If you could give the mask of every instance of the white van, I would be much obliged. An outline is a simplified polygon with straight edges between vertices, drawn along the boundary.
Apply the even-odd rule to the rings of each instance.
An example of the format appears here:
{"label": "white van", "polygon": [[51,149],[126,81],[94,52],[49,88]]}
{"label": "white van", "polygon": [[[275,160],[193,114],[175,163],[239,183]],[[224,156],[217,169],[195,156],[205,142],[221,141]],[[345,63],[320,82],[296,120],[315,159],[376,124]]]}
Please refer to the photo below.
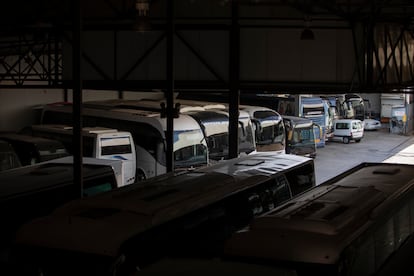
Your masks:
{"label": "white van", "polygon": [[360,142],[363,137],[364,133],[364,129],[363,125],[361,121],[356,119],[340,119],[334,121],[334,134],[331,140],[336,141],[341,141],[346,144],[348,144],[352,139],[356,142]]}

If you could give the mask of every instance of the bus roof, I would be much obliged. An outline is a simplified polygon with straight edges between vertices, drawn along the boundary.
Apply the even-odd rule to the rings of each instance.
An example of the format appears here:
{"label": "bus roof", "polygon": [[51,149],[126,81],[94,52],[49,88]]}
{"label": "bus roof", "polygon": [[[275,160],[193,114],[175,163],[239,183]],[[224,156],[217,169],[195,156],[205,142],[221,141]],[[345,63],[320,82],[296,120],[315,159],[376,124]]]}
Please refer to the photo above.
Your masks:
{"label": "bus roof", "polygon": [[283,120],[288,120],[296,126],[300,127],[300,126],[304,127],[308,127],[313,125],[313,121],[309,119],[301,117],[291,116],[282,115]]}
{"label": "bus roof", "polygon": [[[138,116],[138,114],[129,113],[125,112],[119,112],[111,110],[106,110],[90,108],[84,107],[82,113],[83,111],[83,116],[92,116],[104,118],[108,118],[140,123],[149,125],[155,129],[160,133],[163,138],[165,138],[164,130],[159,120],[156,118],[149,116]],[[42,112],[54,111],[72,114],[72,105],[58,105],[50,104],[44,106],[44,111]]]}
{"label": "bus roof", "polygon": [[309,158],[305,158],[301,156],[272,152],[261,152],[247,156],[229,160],[225,162],[213,165],[205,168],[201,168],[200,171],[213,171],[233,176],[234,178],[247,179],[250,177],[272,177],[283,171],[285,172],[301,164],[306,160],[312,160]]}
{"label": "bus roof", "polygon": [[225,250],[226,255],[252,258],[265,260],[328,264],[336,264],[342,252],[354,239],[375,222],[376,218],[389,208],[392,200],[398,200],[404,191],[412,189],[414,184],[414,167],[409,165],[377,163],[364,163],[312,189],[265,214],[254,219],[248,228],[234,234],[232,238],[228,240]]}
{"label": "bus roof", "polygon": [[270,108],[261,106],[245,105],[241,105],[239,106],[241,110],[245,110],[246,111],[250,114],[252,114],[257,111],[271,111],[277,113],[276,111]]}
{"label": "bus roof", "polygon": [[[34,125],[30,126],[31,130],[34,132],[38,131],[49,132],[55,132],[65,134],[73,134],[73,127],[69,125],[59,124],[41,124],[39,125]],[[110,133],[112,134],[117,133],[121,133],[121,132],[116,129],[101,127],[84,127],[82,130],[82,135],[85,136],[96,137],[94,136],[104,135]],[[121,134],[126,134],[128,132],[122,132],[123,133]]]}
{"label": "bus roof", "polygon": [[[267,107],[258,106],[240,105],[240,110],[244,110],[245,111],[249,114],[251,118],[258,118],[255,115],[256,112],[267,112],[272,114],[272,116],[271,117],[267,116],[269,118],[267,119],[268,121],[270,117],[271,118],[270,120],[277,121],[283,120],[279,113],[272,109]],[[259,119],[263,119],[265,118],[261,118]]]}
{"label": "bus roof", "polygon": [[[59,187],[64,185],[73,184],[73,163],[61,162],[52,160],[33,165],[21,167],[1,172],[0,173],[0,201],[10,200],[16,197],[38,192],[56,187]],[[106,173],[113,173],[111,160],[107,160],[106,166],[104,161],[98,164],[93,163],[88,161],[89,158],[84,157],[85,163],[83,167],[83,176],[86,178],[96,175],[102,175]]]}
{"label": "bus roof", "polygon": [[313,166],[313,159],[303,157],[269,152],[251,155],[240,158],[223,161],[215,165],[173,177],[161,177],[138,184],[134,184],[83,200],[73,201],[58,209],[51,215],[36,220],[22,228],[18,235],[19,242],[29,245],[35,245],[111,256],[115,256],[124,242],[131,238],[152,228],[217,202],[239,192],[251,189],[271,179],[276,178],[295,167],[306,165]]}
{"label": "bus roof", "polygon": [[195,118],[197,118],[197,120],[203,123],[215,122],[219,121],[228,122],[228,118],[227,114],[220,113],[213,110],[209,110],[207,111],[204,110],[200,111],[190,111],[186,113],[186,114],[191,116]]}
{"label": "bus roof", "polygon": [[[128,112],[140,114],[144,116],[158,116],[161,109],[161,103],[164,102],[165,104],[165,99],[158,99],[154,100],[150,99],[132,100],[114,99],[109,100],[84,102],[86,107],[95,107],[111,109],[118,111],[133,110],[138,110],[136,111],[130,111]],[[214,110],[218,112],[220,111],[227,112],[228,117],[228,106],[222,103],[218,103],[202,101],[198,101],[177,99],[176,102],[180,104],[180,113],[185,114],[190,112],[205,111]],[[248,113],[246,111],[240,110],[240,120],[246,120],[250,118]]]}
{"label": "bus roof", "polygon": [[[150,118],[154,118],[155,120],[159,121],[164,131],[167,129],[167,122],[166,118],[162,118],[159,112],[155,112],[143,110],[120,108],[121,109],[117,109],[111,110],[111,111],[136,115]],[[192,118],[189,116],[184,114],[180,114],[179,118],[174,118],[174,131],[189,130],[200,129],[200,127],[196,121]]]}
{"label": "bus roof", "polygon": [[46,150],[51,151],[58,149],[65,149],[64,145],[59,141],[53,139],[49,139],[41,137],[38,137],[27,135],[15,133],[4,133],[0,134],[0,139],[6,140],[7,141],[12,144],[14,143],[12,142],[17,142],[27,144],[37,148],[40,150]]}

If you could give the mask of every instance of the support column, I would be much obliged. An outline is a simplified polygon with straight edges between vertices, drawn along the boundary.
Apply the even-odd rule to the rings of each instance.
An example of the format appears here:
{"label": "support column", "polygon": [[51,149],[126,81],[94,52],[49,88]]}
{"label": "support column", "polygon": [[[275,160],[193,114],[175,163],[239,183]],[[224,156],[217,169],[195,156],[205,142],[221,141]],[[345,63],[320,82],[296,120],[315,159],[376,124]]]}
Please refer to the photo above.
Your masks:
{"label": "support column", "polygon": [[81,35],[82,31],[81,12],[81,0],[74,1],[73,33],[72,59],[73,65],[72,71],[73,85],[73,139],[74,151],[73,155],[74,177],[74,183],[79,189],[80,197],[83,197],[83,158],[82,160],[83,155],[82,130],[83,125],[82,118],[82,90],[81,67],[81,54],[82,50]]}
{"label": "support column", "polygon": [[373,5],[372,10],[372,14],[367,25],[366,36],[366,58],[367,56],[366,65],[367,63],[366,72],[366,85],[368,89],[369,89],[373,88],[374,78],[374,68],[373,64],[374,46],[374,33],[375,25],[374,18],[375,8]]}
{"label": "support column", "polygon": [[240,28],[238,22],[238,1],[232,1],[232,19],[230,31],[229,52],[229,58],[230,56],[229,65],[229,116],[229,158],[233,158],[238,157],[239,151],[238,134],[238,130],[239,122],[238,124],[239,110],[239,98],[240,94],[239,90],[240,64]]}
{"label": "support column", "polygon": [[167,130],[166,134],[167,150],[166,162],[167,168],[167,172],[172,172],[174,168],[173,136],[173,131],[174,127],[173,124],[174,94],[174,30],[175,32],[174,23],[174,0],[167,0],[167,31],[166,29],[167,37],[166,49],[167,51],[166,74],[167,81],[166,102],[166,110]]}

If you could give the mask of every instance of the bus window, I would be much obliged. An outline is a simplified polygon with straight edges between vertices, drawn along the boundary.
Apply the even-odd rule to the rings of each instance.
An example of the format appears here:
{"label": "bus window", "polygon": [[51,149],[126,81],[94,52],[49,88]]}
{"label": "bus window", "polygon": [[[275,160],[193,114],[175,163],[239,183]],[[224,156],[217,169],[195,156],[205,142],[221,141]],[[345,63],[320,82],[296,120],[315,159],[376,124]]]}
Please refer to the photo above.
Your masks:
{"label": "bus window", "polygon": [[117,187],[116,183],[113,176],[109,175],[97,179],[89,180],[84,181],[83,186],[84,184],[84,188],[83,193],[85,197],[87,197],[95,195],[104,192],[109,191]]}
{"label": "bus window", "polygon": [[[253,116],[256,127],[256,142],[258,146],[258,151],[279,150],[285,149],[285,132],[283,122],[281,116],[273,110],[261,108],[264,110],[258,110],[254,111]],[[248,110],[249,107],[245,107],[244,110]],[[254,108],[253,106],[249,108]]]}
{"label": "bus window", "polygon": [[275,184],[274,188],[273,193],[275,197],[275,206],[278,206],[290,199],[292,196],[291,189],[290,191],[289,183],[285,176],[280,176],[275,179]]}
{"label": "bus window", "polygon": [[201,164],[207,164],[207,152],[206,143],[205,145],[200,142],[204,140],[204,136],[201,129],[186,130],[180,131],[174,131],[174,146],[175,144],[174,157],[175,161],[177,161],[176,166],[181,168],[187,166],[186,163],[188,163],[188,166],[197,166]]}
{"label": "bus window", "polygon": [[192,145],[184,147],[179,149],[174,152],[174,157],[176,164],[174,164],[178,167],[194,164],[194,165],[199,164],[199,162],[207,159],[207,150],[205,146],[200,144],[198,145]]}
{"label": "bus window", "polygon": [[130,141],[129,137],[121,137],[119,138],[100,138],[102,146],[101,149],[101,155],[104,156],[118,154],[129,154],[133,152],[132,150],[133,142]]}

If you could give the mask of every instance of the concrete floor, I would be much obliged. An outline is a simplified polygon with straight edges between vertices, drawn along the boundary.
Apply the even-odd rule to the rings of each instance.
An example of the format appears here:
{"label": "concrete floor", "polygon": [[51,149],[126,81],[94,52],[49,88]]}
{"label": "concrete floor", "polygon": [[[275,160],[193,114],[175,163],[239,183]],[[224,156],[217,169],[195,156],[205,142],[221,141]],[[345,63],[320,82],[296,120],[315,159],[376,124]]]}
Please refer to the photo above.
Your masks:
{"label": "concrete floor", "polygon": [[318,185],[342,172],[355,166],[363,162],[380,162],[407,163],[414,164],[414,146],[409,147],[414,144],[414,135],[402,135],[389,133],[388,128],[375,131],[365,131],[364,136],[360,143],[352,142],[348,144],[344,144],[340,142],[328,142],[325,147],[317,149],[317,155],[315,159],[316,183]]}

